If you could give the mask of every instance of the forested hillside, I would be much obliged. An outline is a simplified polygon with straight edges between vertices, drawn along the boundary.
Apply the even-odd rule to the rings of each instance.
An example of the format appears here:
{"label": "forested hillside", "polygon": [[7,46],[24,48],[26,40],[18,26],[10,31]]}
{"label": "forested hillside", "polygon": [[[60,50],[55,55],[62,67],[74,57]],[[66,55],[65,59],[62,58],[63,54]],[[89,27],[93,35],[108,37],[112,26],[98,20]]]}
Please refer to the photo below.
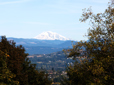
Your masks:
{"label": "forested hillside", "polygon": [[67,53],[66,55],[63,51],[58,51],[60,52],[56,52],[49,54],[37,54],[28,56],[28,58],[32,61],[30,62],[36,64],[36,68],[39,69],[52,70],[53,67],[55,71],[59,71],[57,70],[61,71],[65,71],[66,68],[68,64],[70,65],[71,64],[75,61],[71,59],[73,58],[68,58],[66,57]]}
{"label": "forested hillside", "polygon": [[30,54],[28,55],[39,54],[49,54],[54,52],[61,51],[64,49],[67,49],[72,47],[72,44],[75,44],[77,41],[70,42],[73,40],[45,40],[31,39],[17,38],[10,38],[10,37],[6,39],[15,41],[17,46],[20,45],[21,45],[25,48],[25,52],[28,53]]}

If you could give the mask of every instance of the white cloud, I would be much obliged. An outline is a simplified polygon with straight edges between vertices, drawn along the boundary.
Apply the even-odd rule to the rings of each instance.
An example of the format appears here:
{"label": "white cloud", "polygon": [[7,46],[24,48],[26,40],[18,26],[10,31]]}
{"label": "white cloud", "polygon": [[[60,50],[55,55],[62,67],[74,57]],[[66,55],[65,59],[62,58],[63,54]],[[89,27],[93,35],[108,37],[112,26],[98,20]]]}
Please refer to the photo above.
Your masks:
{"label": "white cloud", "polygon": [[51,9],[55,9],[57,11],[50,11],[46,13],[62,14],[70,14],[68,13],[73,14],[78,14],[83,12],[81,11],[79,11],[85,8],[89,8],[91,5],[94,9],[95,7],[97,12],[98,10],[101,11],[104,7],[103,8],[104,4],[106,7],[107,5],[110,0],[85,0],[87,1],[83,0],[78,1],[72,0],[74,1],[62,0],[56,0],[58,1],[54,1],[57,3],[52,2],[54,3],[52,4],[53,3],[46,5],[43,7],[47,6],[46,7]]}
{"label": "white cloud", "polygon": [[52,25],[48,23],[36,22],[23,22],[27,24],[31,24],[42,25]]}
{"label": "white cloud", "polygon": [[13,4],[26,2],[31,0],[17,0],[15,1],[10,1],[4,2],[0,2],[0,5]]}
{"label": "white cloud", "polygon": [[87,0],[94,3],[98,3],[102,4],[110,2],[110,0]]}

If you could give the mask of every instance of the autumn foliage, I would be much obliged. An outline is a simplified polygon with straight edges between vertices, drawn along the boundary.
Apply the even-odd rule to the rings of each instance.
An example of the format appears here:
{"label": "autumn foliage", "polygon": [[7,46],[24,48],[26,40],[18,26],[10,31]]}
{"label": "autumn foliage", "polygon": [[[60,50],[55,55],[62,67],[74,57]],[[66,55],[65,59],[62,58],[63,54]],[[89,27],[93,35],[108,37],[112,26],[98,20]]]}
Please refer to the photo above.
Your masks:
{"label": "autumn foliage", "polygon": [[114,85],[114,6],[114,0],[112,0],[109,4],[108,8],[106,9],[104,13],[93,14],[92,10],[90,9],[84,10],[82,15],[81,22],[84,22],[89,19],[91,27],[89,28],[88,33],[86,36],[88,37],[88,41],[80,41],[78,44],[74,45],[72,49],[67,50],[69,53],[68,57],[73,57],[73,59],[79,58],[80,60],[80,62],[75,62],[74,65],[68,66],[67,71],[68,79],[63,79],[62,81],[63,85]]}

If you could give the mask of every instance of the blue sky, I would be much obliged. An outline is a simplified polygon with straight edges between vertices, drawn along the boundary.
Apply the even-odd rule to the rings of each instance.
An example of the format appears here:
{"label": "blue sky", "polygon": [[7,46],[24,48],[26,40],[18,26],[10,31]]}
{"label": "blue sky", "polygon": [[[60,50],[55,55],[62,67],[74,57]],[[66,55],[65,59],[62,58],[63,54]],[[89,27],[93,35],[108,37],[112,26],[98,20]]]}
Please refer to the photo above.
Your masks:
{"label": "blue sky", "polygon": [[81,18],[82,10],[82,9],[87,8],[88,8],[91,6],[94,13],[105,12],[103,11],[107,8],[109,0],[0,0],[0,36],[3,35],[4,35],[7,37],[26,38],[32,38],[43,32],[48,31],[50,31],[55,32],[64,36],[68,38],[70,38],[74,40],[87,40],[87,38],[82,36],[85,35],[87,33],[87,29],[90,27],[88,22],[84,23],[82,23],[78,20]]}

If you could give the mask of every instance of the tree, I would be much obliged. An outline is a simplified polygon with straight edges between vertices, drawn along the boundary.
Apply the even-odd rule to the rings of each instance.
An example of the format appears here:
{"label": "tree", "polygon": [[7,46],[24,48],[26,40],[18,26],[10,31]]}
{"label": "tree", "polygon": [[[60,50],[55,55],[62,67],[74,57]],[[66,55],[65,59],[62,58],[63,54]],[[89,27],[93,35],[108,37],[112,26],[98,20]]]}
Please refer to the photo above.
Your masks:
{"label": "tree", "polygon": [[[0,44],[0,52],[2,52],[8,55],[9,56],[11,56],[6,58],[5,57],[5,56],[2,56],[0,55],[1,60],[0,63],[2,66],[0,69],[1,71],[0,76],[1,80],[0,81],[4,83],[5,81],[4,82],[4,77],[6,78],[7,75],[8,79],[15,81],[19,81],[19,85],[50,85],[51,83],[48,79],[47,77],[48,75],[42,72],[38,72],[36,69],[35,64],[31,64],[30,60],[27,57],[27,56],[29,54],[25,53],[25,51],[24,47],[20,46],[22,45],[18,46],[14,45],[17,44],[13,41],[8,41],[6,37],[2,36]],[[5,58],[5,60],[3,60],[4,58]],[[8,80],[7,82],[9,82]],[[9,85],[9,83],[7,84]],[[12,83],[11,85],[13,85]],[[12,77],[9,77],[10,76]]]}
{"label": "tree", "polygon": [[73,46],[73,48],[66,51],[70,52],[68,56],[68,57],[72,57],[75,59],[79,57],[80,61],[81,62],[75,62],[73,66],[69,66],[67,69],[67,74],[69,78],[68,79],[66,82],[64,80],[63,83],[70,82],[65,85],[86,85],[84,84],[91,85],[97,84],[104,85],[114,85],[114,7],[113,9],[114,4],[114,0],[112,0],[109,5],[107,9],[106,9],[104,13],[93,14],[93,13],[91,10],[91,9],[84,10],[82,15],[81,22],[85,22],[86,20],[90,19],[90,22],[91,28],[89,28],[88,33],[89,34],[85,36],[87,36],[89,40],[87,41],[82,41],[78,42],[78,44]]}
{"label": "tree", "polygon": [[43,72],[38,72],[36,69],[36,65],[35,64],[31,64],[30,60],[27,58],[23,64],[23,73],[27,74],[28,82],[29,85],[51,85],[51,81],[48,80],[48,75]]}
{"label": "tree", "polygon": [[25,53],[25,50],[21,45],[19,46],[14,45],[17,44],[13,41],[8,41],[6,37],[4,36],[2,36],[0,44],[0,50],[4,52],[5,53],[6,53],[11,57],[8,57],[6,61],[8,69],[17,76],[13,79],[16,81],[19,81],[20,85],[22,85],[20,84],[24,85],[26,81],[27,83],[28,81],[25,74],[22,74],[23,67],[22,66],[23,62],[24,62],[26,57],[27,57],[28,54]]}
{"label": "tree", "polygon": [[16,77],[16,75],[12,73],[11,72],[7,67],[7,65],[6,61],[7,57],[11,57],[8,55],[6,54],[8,53],[5,53],[0,50],[0,85],[19,85],[19,81],[15,81],[12,79]]}

